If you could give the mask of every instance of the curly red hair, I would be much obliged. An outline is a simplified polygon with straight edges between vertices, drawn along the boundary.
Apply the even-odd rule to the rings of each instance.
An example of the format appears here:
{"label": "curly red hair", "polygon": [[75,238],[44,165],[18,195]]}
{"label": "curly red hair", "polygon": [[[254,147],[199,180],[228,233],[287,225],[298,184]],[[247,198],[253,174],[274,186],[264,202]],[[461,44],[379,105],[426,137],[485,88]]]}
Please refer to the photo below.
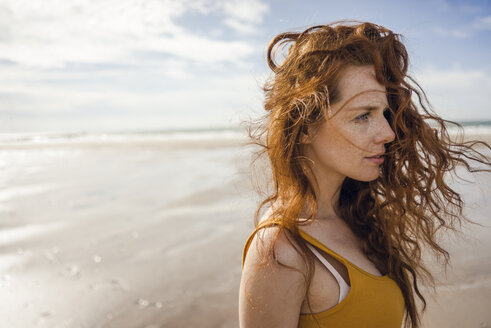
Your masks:
{"label": "curly red hair", "polygon": [[[421,279],[434,287],[435,280],[422,261],[422,249],[428,249],[439,258],[443,256],[445,268],[449,260],[449,254],[436,240],[436,234],[440,229],[457,231],[462,222],[472,222],[463,216],[463,202],[461,196],[444,180],[447,174],[454,171],[457,165],[463,165],[470,171],[489,171],[490,159],[475,149],[478,144],[491,148],[487,143],[480,141],[466,142],[450,138],[446,125],[458,123],[445,120],[431,112],[426,96],[419,86],[408,74],[408,55],[399,35],[384,27],[370,23],[336,23],[311,27],[300,33],[292,32],[279,34],[270,43],[267,54],[267,62],[274,73],[264,87],[266,116],[249,132],[253,142],[263,147],[258,156],[267,155],[270,164],[272,188],[257,209],[255,219],[256,231],[274,225],[288,229],[292,244],[303,257],[307,265],[306,283],[308,291],[313,272],[314,257],[299,234],[300,215],[305,206],[311,210],[309,220],[315,219],[317,205],[314,189],[305,169],[305,160],[299,138],[308,128],[314,128],[327,118],[330,105],[339,99],[338,84],[342,70],[349,65],[374,65],[377,81],[386,87],[390,111],[386,118],[395,134],[395,140],[387,145],[386,159],[381,167],[381,175],[376,181],[362,182],[346,178],[341,188],[338,207],[340,216],[363,242],[363,248],[368,258],[399,285],[404,297],[406,308],[405,327],[420,327],[420,312],[416,304],[416,296],[422,301],[424,311],[426,303],[418,285]],[[267,220],[259,222],[260,210],[267,204],[283,204],[272,207],[273,213]],[[282,64],[275,62],[276,52],[289,46]],[[273,242],[264,255],[265,262],[275,259]],[[485,164],[485,168],[478,169],[471,167],[472,162]],[[412,98],[414,94],[419,99],[416,104]]]}

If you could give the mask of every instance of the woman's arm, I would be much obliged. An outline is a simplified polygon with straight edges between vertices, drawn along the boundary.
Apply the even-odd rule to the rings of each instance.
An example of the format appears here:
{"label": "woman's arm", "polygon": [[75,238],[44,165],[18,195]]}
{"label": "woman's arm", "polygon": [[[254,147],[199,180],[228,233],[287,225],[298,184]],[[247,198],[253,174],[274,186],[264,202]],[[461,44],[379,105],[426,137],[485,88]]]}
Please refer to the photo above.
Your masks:
{"label": "woman's arm", "polygon": [[262,327],[273,328],[297,328],[301,307],[306,291],[304,276],[301,272],[305,271],[305,265],[302,258],[287,239],[285,229],[281,231],[275,244],[275,250],[278,260],[282,263],[300,270],[300,272],[272,263],[261,266],[258,251],[268,247],[273,242],[273,238],[277,231],[278,227],[269,227],[260,231],[264,244],[260,243],[257,234],[253,239],[249,248],[244,264],[240,286],[239,305],[239,320],[241,328],[258,328]]}

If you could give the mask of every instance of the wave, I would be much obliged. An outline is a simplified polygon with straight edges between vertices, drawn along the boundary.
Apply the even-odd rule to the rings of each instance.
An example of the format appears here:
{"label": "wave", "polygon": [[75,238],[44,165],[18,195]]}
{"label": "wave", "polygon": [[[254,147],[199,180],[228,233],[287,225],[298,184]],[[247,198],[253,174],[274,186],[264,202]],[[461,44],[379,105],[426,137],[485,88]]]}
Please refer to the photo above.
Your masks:
{"label": "wave", "polygon": [[[491,121],[465,121],[463,122],[458,122],[463,128],[463,130],[464,134],[473,135],[490,135],[491,133]],[[446,128],[448,129],[449,133],[454,134],[459,134],[463,131],[461,129],[451,125]]]}
{"label": "wave", "polygon": [[246,136],[246,132],[240,128],[232,127],[226,127],[224,128],[179,129],[148,131],[114,132],[88,132],[42,133],[0,133],[0,144],[31,144],[86,143],[108,143],[115,142],[120,143],[131,142],[174,141],[229,140],[242,139]]}

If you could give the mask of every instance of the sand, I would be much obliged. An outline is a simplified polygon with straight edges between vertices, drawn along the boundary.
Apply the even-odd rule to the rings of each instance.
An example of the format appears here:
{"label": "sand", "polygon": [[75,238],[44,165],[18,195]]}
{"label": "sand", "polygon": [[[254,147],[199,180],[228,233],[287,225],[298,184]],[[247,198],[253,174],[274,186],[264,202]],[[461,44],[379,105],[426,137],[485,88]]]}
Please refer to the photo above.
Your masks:
{"label": "sand", "polygon": [[[253,226],[252,217],[259,198],[254,192],[249,179],[250,148],[242,147],[239,140],[218,143],[206,140],[176,143],[155,142],[39,145],[26,147],[7,145],[0,146],[0,282],[2,327],[238,327],[238,289],[240,280],[242,247]],[[469,204],[466,210],[470,216],[488,227],[466,231],[467,241],[448,237],[445,242],[452,254],[452,265],[446,278],[439,272],[436,263],[431,264],[442,281],[438,288],[435,300],[429,299],[428,309],[423,318],[423,327],[491,327],[491,232],[489,216],[491,209],[491,177],[481,173],[473,184],[458,184]]]}

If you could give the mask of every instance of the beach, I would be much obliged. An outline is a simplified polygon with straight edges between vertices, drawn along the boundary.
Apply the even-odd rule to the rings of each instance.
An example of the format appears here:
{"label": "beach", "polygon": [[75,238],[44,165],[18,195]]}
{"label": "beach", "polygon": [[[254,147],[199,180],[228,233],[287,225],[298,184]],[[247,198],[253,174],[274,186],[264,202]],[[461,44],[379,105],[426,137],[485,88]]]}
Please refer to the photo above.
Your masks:
{"label": "beach", "polygon": [[[4,141],[0,143],[0,280],[2,327],[238,327],[238,293],[243,245],[253,228],[253,216],[260,198],[251,182],[250,163],[254,147],[245,145],[246,139],[239,134],[191,134],[174,137],[148,136],[53,138],[48,140]],[[465,230],[465,238],[447,236],[443,242],[452,256],[446,278],[432,259],[427,262],[439,279],[436,296],[432,298],[429,290],[422,288],[428,300],[428,309],[423,318],[423,327],[491,327],[491,220],[491,174],[477,174],[473,176],[463,173],[471,182],[455,182],[454,187],[463,193],[468,216],[486,227],[468,226]],[[477,135],[489,142],[491,135]]]}

